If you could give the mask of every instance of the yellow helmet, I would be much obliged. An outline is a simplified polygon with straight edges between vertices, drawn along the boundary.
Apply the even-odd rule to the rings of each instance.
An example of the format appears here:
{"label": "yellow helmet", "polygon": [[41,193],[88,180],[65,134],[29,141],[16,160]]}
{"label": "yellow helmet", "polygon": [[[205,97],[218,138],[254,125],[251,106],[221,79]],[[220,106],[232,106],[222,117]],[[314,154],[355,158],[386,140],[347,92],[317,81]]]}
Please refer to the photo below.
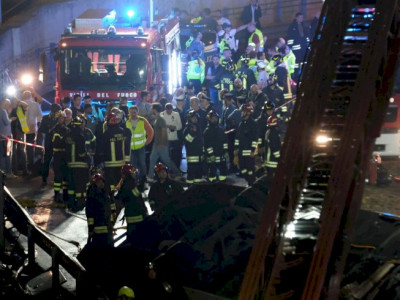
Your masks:
{"label": "yellow helmet", "polygon": [[124,287],[121,287],[118,293],[118,297],[124,296],[134,299],[135,295],[134,296],[134,291],[132,289],[127,286],[122,286]]}

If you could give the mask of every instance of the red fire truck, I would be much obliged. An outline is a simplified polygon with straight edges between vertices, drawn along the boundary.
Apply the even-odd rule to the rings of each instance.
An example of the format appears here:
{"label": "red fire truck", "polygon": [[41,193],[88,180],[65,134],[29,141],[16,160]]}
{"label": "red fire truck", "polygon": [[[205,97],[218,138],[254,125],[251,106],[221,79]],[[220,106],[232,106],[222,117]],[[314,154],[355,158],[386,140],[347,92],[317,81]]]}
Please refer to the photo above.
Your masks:
{"label": "red fire truck", "polygon": [[152,86],[158,89],[167,86],[169,92],[179,85],[181,76],[179,45],[179,24],[177,20],[160,20],[155,27],[147,28],[138,25],[128,19],[118,19],[115,11],[99,9],[92,9],[85,12],[68,25],[59,42],[56,53],[56,67],[57,71],[56,88],[56,103],[65,97],[71,97],[75,94],[88,95],[99,101],[116,100],[120,97],[125,96],[133,100],[137,98],[141,90],[148,89]]}

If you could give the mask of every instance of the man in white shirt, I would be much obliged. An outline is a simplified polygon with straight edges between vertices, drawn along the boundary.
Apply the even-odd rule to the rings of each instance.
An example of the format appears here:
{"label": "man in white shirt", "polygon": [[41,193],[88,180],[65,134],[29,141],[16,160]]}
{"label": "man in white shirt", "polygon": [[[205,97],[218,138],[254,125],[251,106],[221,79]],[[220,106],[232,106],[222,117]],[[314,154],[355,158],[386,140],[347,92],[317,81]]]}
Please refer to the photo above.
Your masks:
{"label": "man in white shirt", "polygon": [[[37,99],[32,97],[32,92],[27,90],[23,92],[22,100],[27,104],[26,117],[26,121],[30,131],[26,135],[26,142],[34,144],[36,140],[36,136],[38,128],[38,123],[40,123],[42,119],[42,114],[41,107],[39,103],[34,100]],[[27,146],[26,152],[27,154],[27,164],[28,170],[32,170],[34,161],[34,150],[36,149],[31,146]]]}
{"label": "man in white shirt", "polygon": [[160,116],[166,121],[167,128],[168,142],[169,149],[171,158],[175,165],[179,168],[181,161],[182,156],[181,149],[182,149],[179,144],[180,143],[177,132],[182,129],[182,124],[180,116],[178,112],[173,111],[173,107],[171,103],[166,103],[165,107],[165,111],[161,112]]}

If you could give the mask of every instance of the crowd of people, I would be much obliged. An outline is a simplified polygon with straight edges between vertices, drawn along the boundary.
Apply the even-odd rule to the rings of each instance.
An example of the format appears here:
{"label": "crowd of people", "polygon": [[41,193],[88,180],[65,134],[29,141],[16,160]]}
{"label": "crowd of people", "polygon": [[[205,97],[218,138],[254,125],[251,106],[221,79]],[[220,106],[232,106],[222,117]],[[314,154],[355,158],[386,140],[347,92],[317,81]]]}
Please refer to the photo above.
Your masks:
{"label": "crowd of people", "polygon": [[[214,19],[209,9],[204,9],[198,17],[189,18],[187,12],[174,8],[174,17],[178,17],[182,23],[205,24],[204,30],[213,30],[218,33],[218,50],[206,64],[202,31],[195,31],[186,43],[188,59],[183,85],[172,94],[165,94],[154,100],[152,91],[142,90],[139,98],[130,106],[126,97],[108,103],[105,111],[92,103],[90,96],[75,95],[51,106],[50,113],[42,117],[41,107],[42,97],[32,88],[23,92],[21,99],[4,99],[0,105],[0,167],[9,177],[30,176],[36,162],[40,156],[42,185],[46,187],[51,164],[54,172],[54,202],[64,202],[72,212],[86,207],[89,235],[92,244],[99,247],[113,246],[112,228],[117,213],[124,205],[129,239],[137,223],[143,221],[146,215],[142,197],[144,189],[149,188],[148,197],[152,209],[157,212],[170,202],[179,198],[183,191],[183,187],[206,182],[225,182],[229,175],[243,177],[250,187],[255,181],[258,174],[273,176],[280,156],[280,150],[293,104],[293,94],[307,47],[317,24],[318,16],[309,26],[304,23],[302,14],[298,13],[289,28],[286,38],[281,37],[272,45],[263,32],[260,21],[262,13],[257,0],[250,0],[241,15],[242,25],[234,29],[229,18],[218,10]],[[32,145],[44,145],[44,149]]]}

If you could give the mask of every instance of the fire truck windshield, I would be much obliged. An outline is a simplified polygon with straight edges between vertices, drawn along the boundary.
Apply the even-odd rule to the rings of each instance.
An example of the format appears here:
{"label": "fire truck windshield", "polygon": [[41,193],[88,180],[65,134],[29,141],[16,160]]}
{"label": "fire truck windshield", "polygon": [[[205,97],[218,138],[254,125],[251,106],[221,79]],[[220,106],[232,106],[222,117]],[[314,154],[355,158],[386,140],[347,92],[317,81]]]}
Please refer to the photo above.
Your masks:
{"label": "fire truck windshield", "polygon": [[147,61],[146,50],[141,48],[136,48],[98,47],[76,47],[74,48],[63,48],[60,52],[60,78],[63,89],[76,90],[98,90],[103,91],[110,90],[141,90],[146,88],[147,74]]}

